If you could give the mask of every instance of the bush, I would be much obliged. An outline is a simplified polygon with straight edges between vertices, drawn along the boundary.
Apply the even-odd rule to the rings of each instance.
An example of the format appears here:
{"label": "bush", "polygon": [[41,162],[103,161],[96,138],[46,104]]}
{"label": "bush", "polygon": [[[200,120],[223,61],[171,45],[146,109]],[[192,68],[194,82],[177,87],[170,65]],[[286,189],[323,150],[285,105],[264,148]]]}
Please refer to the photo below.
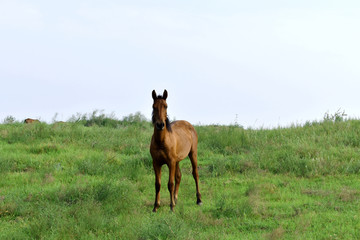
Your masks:
{"label": "bush", "polygon": [[140,113],[141,112],[137,112],[134,114],[130,114],[129,116],[125,116],[122,120],[117,119],[113,113],[111,114],[105,114],[104,115],[103,110],[94,110],[92,113],[88,114],[82,114],[78,113],[74,115],[68,120],[69,122],[78,123],[88,127],[95,126],[104,127],[117,128],[126,126],[131,125],[138,125],[143,126],[145,127],[149,125],[149,123],[145,116]]}
{"label": "bush", "polygon": [[4,124],[11,124],[17,122],[15,118],[16,117],[11,116],[7,116],[3,121]]}

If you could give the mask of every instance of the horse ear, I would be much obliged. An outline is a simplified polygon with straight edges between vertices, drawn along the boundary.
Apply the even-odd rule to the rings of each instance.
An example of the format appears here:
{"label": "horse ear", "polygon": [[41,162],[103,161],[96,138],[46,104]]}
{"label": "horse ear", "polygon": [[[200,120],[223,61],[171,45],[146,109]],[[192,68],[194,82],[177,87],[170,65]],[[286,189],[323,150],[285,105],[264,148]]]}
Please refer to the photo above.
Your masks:
{"label": "horse ear", "polygon": [[168,93],[166,89],[165,88],[163,95],[163,99],[166,100],[168,96]]}
{"label": "horse ear", "polygon": [[157,98],[155,90],[152,91],[152,96],[153,100],[156,100]]}

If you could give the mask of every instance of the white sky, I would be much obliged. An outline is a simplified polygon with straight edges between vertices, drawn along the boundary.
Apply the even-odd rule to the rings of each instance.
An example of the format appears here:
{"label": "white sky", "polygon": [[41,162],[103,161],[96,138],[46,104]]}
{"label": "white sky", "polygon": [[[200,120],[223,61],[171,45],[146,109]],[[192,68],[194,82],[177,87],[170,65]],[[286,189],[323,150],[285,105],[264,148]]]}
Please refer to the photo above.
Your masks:
{"label": "white sky", "polygon": [[360,1],[307,0],[303,1],[267,0],[244,1],[240,0],[184,0],[166,1],[126,0],[122,1],[108,0],[67,0],[57,1],[35,0],[0,0],[0,61],[1,103],[0,120],[12,114],[18,121],[29,117],[51,122],[53,116],[58,112],[58,120],[67,120],[75,113],[88,113],[101,108],[107,113],[114,112],[118,118],[140,111],[150,120],[152,103],[151,92],[154,88],[159,94],[168,89],[168,112],[171,118],[185,119],[195,124],[230,124],[236,121],[246,127],[267,127],[286,126],[292,123],[302,123],[308,120],[321,120],[325,112],[335,113],[340,107],[351,117],[360,117]]}

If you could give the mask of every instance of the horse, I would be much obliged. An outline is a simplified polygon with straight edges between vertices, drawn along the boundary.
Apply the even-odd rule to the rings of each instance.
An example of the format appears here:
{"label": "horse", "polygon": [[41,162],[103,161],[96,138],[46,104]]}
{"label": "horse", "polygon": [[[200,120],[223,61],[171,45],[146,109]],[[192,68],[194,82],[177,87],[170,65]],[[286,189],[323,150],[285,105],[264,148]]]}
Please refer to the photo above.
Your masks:
{"label": "horse", "polygon": [[178,198],[178,192],[182,174],[179,166],[179,162],[189,156],[192,166],[192,174],[194,178],[196,187],[197,204],[202,205],[200,190],[199,192],[199,179],[197,165],[197,152],[198,136],[193,126],[189,122],[182,120],[170,123],[167,113],[167,105],[166,100],[168,96],[167,90],[164,90],[163,95],[158,95],[157,97],[155,90],[152,91],[153,104],[152,121],[154,129],[151,141],[150,151],[153,161],[153,167],[155,174],[155,188],[156,192],[153,212],[156,212],[160,206],[161,169],[162,165],[166,164],[169,169],[169,174],[168,189],[170,193],[170,209],[173,211]]}
{"label": "horse", "polygon": [[31,123],[40,123],[40,121],[36,119],[34,119],[28,118],[24,120],[24,123],[28,124]]}

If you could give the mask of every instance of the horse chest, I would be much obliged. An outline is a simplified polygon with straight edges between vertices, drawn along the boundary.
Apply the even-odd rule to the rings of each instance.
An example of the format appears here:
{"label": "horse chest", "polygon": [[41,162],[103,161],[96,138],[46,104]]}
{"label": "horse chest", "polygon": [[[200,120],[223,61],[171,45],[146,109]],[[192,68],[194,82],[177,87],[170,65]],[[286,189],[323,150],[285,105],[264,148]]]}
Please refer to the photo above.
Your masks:
{"label": "horse chest", "polygon": [[169,153],[168,149],[164,146],[160,146],[162,145],[159,146],[155,148],[154,149],[153,151],[155,156],[158,158],[159,158],[163,159],[168,158]]}
{"label": "horse chest", "polygon": [[165,163],[167,163],[173,159],[174,157],[172,153],[171,149],[170,149],[164,145],[160,144],[152,148],[151,153],[154,160],[159,161]]}

